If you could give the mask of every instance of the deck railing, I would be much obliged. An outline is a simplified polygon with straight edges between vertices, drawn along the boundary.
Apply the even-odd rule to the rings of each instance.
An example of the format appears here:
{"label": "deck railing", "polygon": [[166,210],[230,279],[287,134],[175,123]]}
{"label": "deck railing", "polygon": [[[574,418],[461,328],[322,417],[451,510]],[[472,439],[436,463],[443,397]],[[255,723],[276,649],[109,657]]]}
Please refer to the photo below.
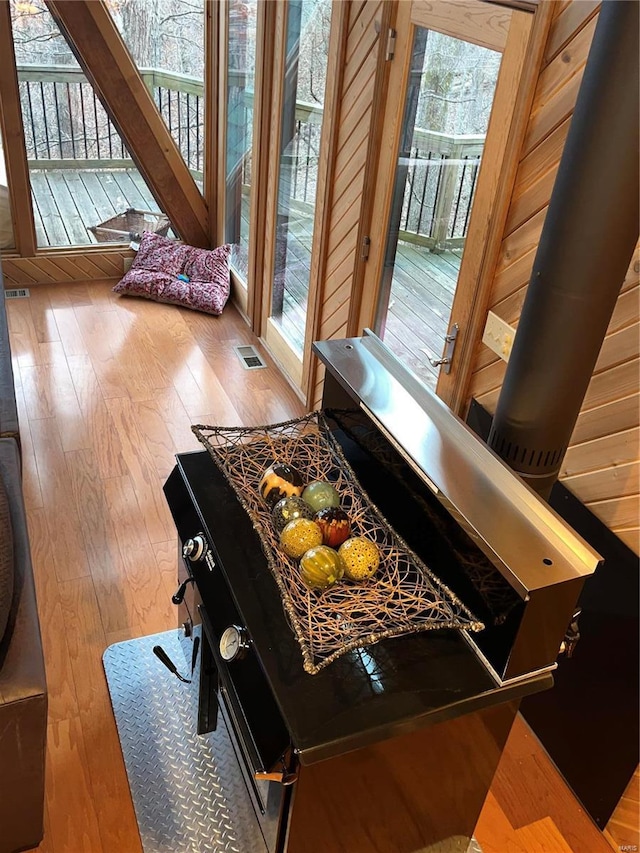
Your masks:
{"label": "deck railing", "polygon": [[[67,66],[43,66],[22,64],[17,67],[20,90],[27,156],[31,168],[132,168],[132,160],[116,129],[81,69]],[[187,164],[196,178],[202,179],[204,140],[204,95],[202,82],[190,76],[143,68],[140,72]]]}
{"label": "deck railing", "polygon": [[462,246],[466,235],[484,141],[484,135],[449,135],[417,128],[414,134],[414,146],[410,153],[400,225],[400,235],[402,239],[424,245],[436,251]]}
{"label": "deck railing", "polygon": [[[27,154],[30,169],[106,169],[133,168],[133,162],[116,129],[81,69],[77,67],[22,64],[18,68]],[[462,245],[466,234],[484,140],[484,136],[454,136],[418,129],[414,135],[414,147],[410,153],[400,227],[400,239],[425,245],[436,251]],[[195,179],[202,180],[204,164],[204,82],[190,76],[149,68],[141,68],[140,73]],[[291,199],[301,211],[313,212],[323,110],[319,105],[297,102],[294,137],[287,153],[292,165]],[[228,84],[236,84],[242,107],[250,116],[253,108],[252,92],[244,88],[244,74],[231,70]],[[242,183],[247,187],[251,182],[251,158],[245,155],[242,164]]]}

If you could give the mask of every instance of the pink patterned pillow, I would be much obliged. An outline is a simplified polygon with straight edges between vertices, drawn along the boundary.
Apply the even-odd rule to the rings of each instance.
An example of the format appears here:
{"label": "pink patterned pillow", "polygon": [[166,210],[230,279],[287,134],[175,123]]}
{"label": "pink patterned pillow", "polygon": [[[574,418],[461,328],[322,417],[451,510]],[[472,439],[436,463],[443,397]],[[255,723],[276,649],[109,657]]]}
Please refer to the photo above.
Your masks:
{"label": "pink patterned pillow", "polygon": [[229,265],[230,245],[224,245],[213,250],[206,250],[184,245],[145,231],[137,256],[130,269],[119,283],[113,288],[114,292],[124,295],[134,295],[149,298],[156,301],[179,305],[215,315],[221,314],[229,296],[230,288]]}
{"label": "pink patterned pillow", "polygon": [[200,249],[191,247],[182,272],[193,280],[217,282],[221,274],[228,280],[229,276],[229,259],[231,251],[231,244],[226,244],[212,250]]}
{"label": "pink patterned pillow", "polygon": [[133,260],[131,269],[139,268],[171,274],[179,274],[187,260],[191,247],[151,232],[145,231],[140,242],[140,246]]}

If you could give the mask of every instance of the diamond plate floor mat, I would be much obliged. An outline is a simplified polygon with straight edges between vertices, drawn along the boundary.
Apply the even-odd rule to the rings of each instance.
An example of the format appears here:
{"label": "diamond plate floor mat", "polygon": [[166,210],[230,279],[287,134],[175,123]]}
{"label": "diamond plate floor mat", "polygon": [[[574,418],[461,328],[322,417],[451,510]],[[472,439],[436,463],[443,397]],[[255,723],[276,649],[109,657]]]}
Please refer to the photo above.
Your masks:
{"label": "diamond plate floor mat", "polygon": [[196,733],[197,703],[197,680],[192,684],[183,684],[165,668],[152,652],[153,645],[160,644],[182,672],[187,669],[177,630],[111,645],[104,653],[103,661],[144,853],[266,853],[266,846],[224,723],[220,722],[215,732],[200,737]]}

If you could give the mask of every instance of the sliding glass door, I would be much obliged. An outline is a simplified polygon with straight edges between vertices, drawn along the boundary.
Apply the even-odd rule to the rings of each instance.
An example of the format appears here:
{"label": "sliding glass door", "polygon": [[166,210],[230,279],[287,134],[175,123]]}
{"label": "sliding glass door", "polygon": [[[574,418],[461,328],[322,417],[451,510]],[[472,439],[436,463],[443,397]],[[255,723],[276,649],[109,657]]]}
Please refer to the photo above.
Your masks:
{"label": "sliding glass door", "polygon": [[276,109],[273,130],[276,181],[272,187],[272,201],[275,214],[270,236],[272,265],[266,272],[268,293],[264,306],[264,336],[286,371],[298,385],[301,380],[309,298],[309,289],[319,168],[332,3],[328,0],[291,0],[281,6],[281,38],[274,89]]}
{"label": "sliding glass door", "polygon": [[226,111],[224,151],[225,191],[224,240],[232,245],[231,265],[234,276],[234,284],[246,294],[249,275],[249,243],[251,202],[253,187],[253,173],[252,154],[256,93],[256,44],[258,13],[258,0],[232,0],[227,5],[227,31],[226,82],[225,86]]}

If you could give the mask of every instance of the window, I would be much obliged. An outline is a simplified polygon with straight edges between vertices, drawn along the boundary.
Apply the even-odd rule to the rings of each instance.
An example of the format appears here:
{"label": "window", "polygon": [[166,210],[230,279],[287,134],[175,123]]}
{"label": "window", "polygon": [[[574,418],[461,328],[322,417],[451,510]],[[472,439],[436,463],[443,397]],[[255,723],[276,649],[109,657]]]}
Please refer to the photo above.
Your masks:
{"label": "window", "polygon": [[123,142],[42,0],[27,3],[11,0],[12,25],[38,248],[85,245],[99,242],[130,242],[129,232],[138,230],[141,223],[152,230],[165,222],[155,200],[135,166]]}

